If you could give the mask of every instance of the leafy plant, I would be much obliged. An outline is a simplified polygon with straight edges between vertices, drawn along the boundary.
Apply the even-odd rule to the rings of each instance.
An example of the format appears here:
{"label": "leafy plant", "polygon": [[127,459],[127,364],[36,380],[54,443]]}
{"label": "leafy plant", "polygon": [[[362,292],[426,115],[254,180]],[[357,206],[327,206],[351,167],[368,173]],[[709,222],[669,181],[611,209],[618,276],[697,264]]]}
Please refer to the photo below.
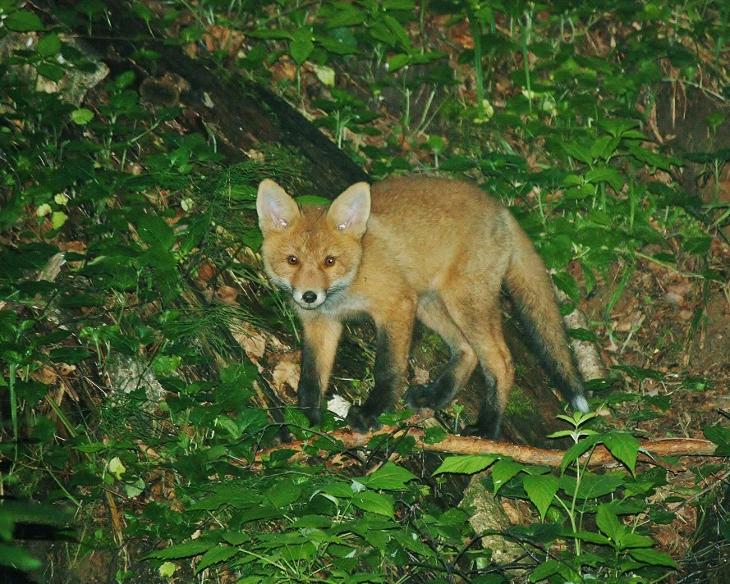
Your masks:
{"label": "leafy plant", "polygon": [[[639,519],[652,508],[647,499],[657,487],[666,484],[665,472],[652,471],[636,474],[636,465],[639,443],[631,434],[619,432],[598,433],[583,427],[596,415],[575,413],[574,417],[560,415],[561,419],[573,425],[573,429],[554,433],[551,438],[570,438],[575,444],[565,452],[559,475],[555,476],[549,469],[525,465],[497,456],[467,456],[446,458],[434,474],[454,472],[472,474],[491,466],[491,483],[494,493],[510,498],[528,499],[538,511],[541,522],[530,526],[514,526],[504,535],[514,538],[543,555],[539,564],[530,570],[529,582],[600,581],[612,582],[659,581],[664,579],[666,569],[678,567],[669,555],[653,549],[655,545]],[[590,470],[591,456],[599,445],[603,445],[626,470],[598,473]],[[573,541],[568,549],[557,544],[561,541]]]}

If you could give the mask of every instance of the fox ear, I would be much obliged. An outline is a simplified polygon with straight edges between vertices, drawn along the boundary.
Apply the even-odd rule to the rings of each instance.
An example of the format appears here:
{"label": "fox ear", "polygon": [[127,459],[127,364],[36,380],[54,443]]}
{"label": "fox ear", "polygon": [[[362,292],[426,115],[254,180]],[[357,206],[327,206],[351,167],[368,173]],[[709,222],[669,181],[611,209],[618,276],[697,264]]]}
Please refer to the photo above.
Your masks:
{"label": "fox ear", "polygon": [[292,197],[286,193],[284,189],[275,182],[269,179],[265,179],[259,184],[257,200],[257,210],[259,221],[259,226],[264,236],[271,231],[282,231],[291,225],[300,215],[299,207]]}
{"label": "fox ear", "polygon": [[364,181],[353,185],[336,198],[329,208],[327,218],[331,225],[339,231],[346,231],[358,237],[362,236],[365,232],[370,213],[370,186]]}

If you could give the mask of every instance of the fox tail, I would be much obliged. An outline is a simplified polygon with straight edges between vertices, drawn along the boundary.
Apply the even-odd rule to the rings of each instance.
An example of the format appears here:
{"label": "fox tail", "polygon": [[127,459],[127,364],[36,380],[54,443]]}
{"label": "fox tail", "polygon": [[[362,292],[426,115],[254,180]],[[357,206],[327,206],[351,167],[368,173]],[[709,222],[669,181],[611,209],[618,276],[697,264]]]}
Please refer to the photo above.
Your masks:
{"label": "fox tail", "polygon": [[505,278],[505,286],[518,312],[519,318],[525,330],[529,347],[538,357],[559,391],[575,410],[587,413],[589,409],[584,387],[576,365],[574,356],[570,348],[564,323],[556,300],[552,282],[540,257],[528,237],[515,221],[512,230],[516,245]]}

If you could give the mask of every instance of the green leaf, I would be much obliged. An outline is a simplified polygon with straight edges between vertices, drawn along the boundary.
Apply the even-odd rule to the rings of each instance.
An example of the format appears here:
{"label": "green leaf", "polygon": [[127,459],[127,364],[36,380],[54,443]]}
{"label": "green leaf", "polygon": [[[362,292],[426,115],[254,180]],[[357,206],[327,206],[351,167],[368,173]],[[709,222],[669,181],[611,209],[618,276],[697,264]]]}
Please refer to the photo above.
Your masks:
{"label": "green leaf", "polygon": [[483,470],[493,464],[495,460],[499,460],[499,456],[493,455],[469,455],[467,456],[457,456],[447,457],[434,472],[433,476],[444,473],[474,474]]}
{"label": "green leaf", "polygon": [[94,115],[92,111],[85,108],[79,108],[71,113],[72,121],[78,125],[85,125],[93,119]]}
{"label": "green leaf", "polygon": [[717,447],[714,453],[715,456],[730,456],[730,429],[725,428],[718,426],[706,426],[702,429],[704,435],[708,440],[717,445]]}
{"label": "green leaf", "polygon": [[314,49],[314,44],[312,40],[312,32],[307,29],[300,29],[294,33],[294,37],[290,45],[290,54],[299,67],[301,66],[310,56]]}
{"label": "green leaf", "polygon": [[556,560],[549,560],[537,565],[530,575],[529,581],[534,583],[544,580],[557,573],[561,569],[562,563]]}
{"label": "green leaf", "polygon": [[591,164],[593,161],[590,151],[582,146],[574,142],[562,142],[561,145],[567,154],[573,158],[585,164]]}
{"label": "green leaf", "polygon": [[8,15],[7,18],[1,21],[7,29],[16,32],[26,32],[43,31],[45,28],[41,20],[35,13],[25,10],[18,10]]}
{"label": "green leaf", "polygon": [[542,520],[544,520],[545,515],[553,500],[559,488],[559,479],[550,474],[545,475],[531,476],[525,476],[523,480],[523,485],[530,500],[537,508],[540,514]]}
{"label": "green leaf", "polygon": [[668,554],[651,549],[640,548],[638,549],[631,549],[628,553],[636,560],[652,566],[663,566],[677,569],[678,567],[676,563]]}
{"label": "green leaf", "polygon": [[628,467],[633,476],[635,473],[635,469],[639,448],[639,441],[633,435],[623,432],[611,432],[604,435],[603,440],[604,444],[613,456]]}
{"label": "green leaf", "polygon": [[50,80],[55,82],[59,82],[63,78],[65,71],[63,67],[57,64],[51,63],[41,63],[36,66],[37,72],[44,77]]}
{"label": "green leaf", "polygon": [[370,489],[379,490],[394,490],[398,491],[406,489],[406,483],[416,478],[411,472],[390,462],[386,462],[382,467],[367,477],[364,477],[358,480]]}
{"label": "green leaf", "polygon": [[621,549],[638,548],[648,548],[653,546],[654,544],[653,540],[649,537],[634,533],[627,530],[627,532],[621,538]]}
{"label": "green leaf", "polygon": [[607,182],[616,193],[620,193],[624,184],[624,180],[620,173],[616,169],[608,167],[593,168],[585,174],[585,180],[591,183],[596,183]]}
{"label": "green leaf", "polygon": [[239,550],[235,547],[219,545],[208,550],[203,556],[195,568],[195,573],[197,574],[203,570],[213,565],[221,563],[226,561],[238,554]]}
{"label": "green leaf", "polygon": [[51,349],[50,356],[50,360],[57,363],[76,364],[94,355],[90,352],[82,348],[66,347]]}
{"label": "green leaf", "polygon": [[393,56],[388,62],[388,69],[390,72],[394,72],[400,69],[409,64],[410,60],[410,55],[400,53]]}
{"label": "green leaf", "polygon": [[383,515],[392,518],[394,517],[394,511],[392,502],[382,494],[371,491],[363,491],[355,494],[352,498],[352,503],[361,510],[371,512],[379,515]]}
{"label": "green leaf", "polygon": [[713,240],[711,237],[704,235],[689,237],[682,241],[682,249],[690,253],[697,255],[703,255],[709,252]]}
{"label": "green leaf", "polygon": [[401,24],[393,17],[387,14],[383,16],[383,18],[386,25],[392,34],[397,40],[402,50],[409,52],[412,48],[410,37]]}
{"label": "green leaf", "polygon": [[283,480],[267,490],[266,495],[269,500],[275,507],[280,508],[287,507],[297,501],[300,497],[302,492],[301,487],[288,480]]}
{"label": "green leaf", "polygon": [[584,470],[579,483],[573,475],[564,475],[560,476],[561,488],[567,495],[575,496],[581,499],[591,499],[613,493],[618,488],[624,485],[626,476],[624,472],[613,472],[599,475]]}
{"label": "green leaf", "polygon": [[525,464],[518,463],[508,459],[506,460],[499,460],[494,466],[492,470],[492,476],[495,495],[501,487],[525,468]]}
{"label": "green leaf", "polygon": [[610,508],[607,504],[603,503],[599,505],[596,517],[596,523],[600,530],[614,542],[615,544],[620,545],[621,540],[626,531],[625,527],[619,520],[617,516]]}
{"label": "green leaf", "polygon": [[561,474],[564,473],[568,466],[569,466],[581,456],[593,447],[598,441],[597,435],[593,435],[584,439],[570,447],[564,454],[561,469]]}
{"label": "green leaf", "polygon": [[261,496],[259,493],[246,489],[241,485],[234,483],[227,485],[221,485],[216,488],[214,493],[204,497],[189,506],[190,510],[200,510],[213,511],[224,505],[228,505],[234,508],[241,509],[245,509],[255,505],[259,505],[261,501]]}
{"label": "green leaf", "polygon": [[50,58],[58,54],[61,50],[62,45],[59,37],[55,34],[48,34],[40,39],[35,47],[37,52],[44,58]]}
{"label": "green leaf", "polygon": [[137,224],[140,239],[151,246],[160,248],[164,250],[170,250],[173,246],[175,242],[174,229],[161,218],[154,215],[143,214],[139,218]]}
{"label": "green leaf", "polygon": [[21,547],[17,546],[7,545],[0,542],[0,565],[10,566],[18,570],[23,570],[28,571],[40,569],[42,564],[39,560],[33,557],[28,551]]}
{"label": "green leaf", "polygon": [[429,427],[424,429],[424,443],[429,444],[436,444],[441,442],[446,439],[449,435],[444,429],[439,426]]}
{"label": "green leaf", "polygon": [[637,146],[632,146],[628,148],[631,155],[632,155],[640,161],[654,168],[663,169],[661,170],[669,171],[673,165],[677,166],[681,165],[681,161],[658,154],[646,148]]}
{"label": "green leaf", "polygon": [[149,554],[145,558],[160,559],[164,560],[173,559],[179,559],[196,556],[206,552],[213,547],[217,547],[217,543],[201,539],[171,546],[161,550],[157,550]]}
{"label": "green leaf", "polygon": [[325,25],[326,29],[340,28],[345,27],[356,26],[364,23],[366,19],[366,13],[358,9],[354,6],[350,4],[339,3],[334,5],[338,10],[337,14],[327,19]]}

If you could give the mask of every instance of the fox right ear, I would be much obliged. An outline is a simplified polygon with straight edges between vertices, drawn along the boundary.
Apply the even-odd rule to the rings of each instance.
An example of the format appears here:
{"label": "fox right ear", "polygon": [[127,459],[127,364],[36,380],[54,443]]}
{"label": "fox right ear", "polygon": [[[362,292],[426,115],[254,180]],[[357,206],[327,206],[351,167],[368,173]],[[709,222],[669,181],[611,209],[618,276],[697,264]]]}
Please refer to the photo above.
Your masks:
{"label": "fox right ear", "polygon": [[257,210],[259,221],[259,226],[264,236],[271,231],[281,231],[289,227],[300,215],[299,207],[293,198],[286,193],[284,189],[271,179],[265,179],[259,184],[257,199]]}

